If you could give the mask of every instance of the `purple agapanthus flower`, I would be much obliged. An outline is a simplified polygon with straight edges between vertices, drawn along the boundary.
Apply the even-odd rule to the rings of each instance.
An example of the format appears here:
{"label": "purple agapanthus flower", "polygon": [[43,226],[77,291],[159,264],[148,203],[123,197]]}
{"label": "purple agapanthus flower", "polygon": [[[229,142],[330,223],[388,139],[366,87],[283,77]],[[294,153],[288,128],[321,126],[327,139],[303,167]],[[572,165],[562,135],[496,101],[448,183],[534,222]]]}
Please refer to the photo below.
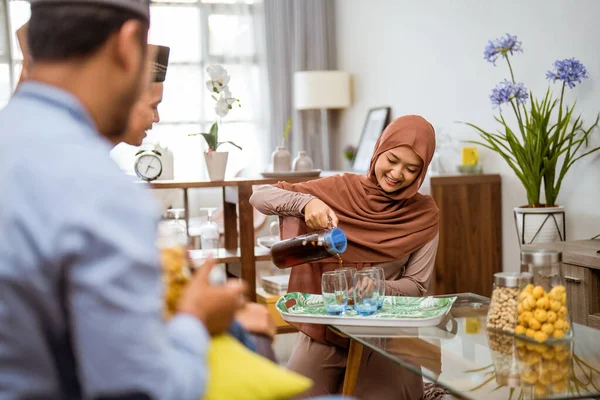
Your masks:
{"label": "purple agapanthus flower", "polygon": [[510,103],[513,99],[519,104],[525,104],[529,96],[528,91],[525,87],[523,83],[515,83],[506,79],[501,82],[492,90],[492,94],[490,95],[490,99],[493,104],[499,107],[503,104]]}
{"label": "purple agapanthus flower", "polygon": [[522,47],[522,42],[518,40],[516,36],[511,35],[507,33],[506,35],[499,38],[493,41],[489,41],[487,45],[484,50],[484,58],[495,65],[497,60],[502,57],[506,58],[508,54],[512,55],[516,52],[523,52]]}
{"label": "purple agapanthus flower", "polygon": [[546,75],[547,79],[553,82],[559,80],[567,84],[571,89],[575,87],[575,82],[580,83],[582,79],[587,79],[588,77],[586,67],[574,58],[569,59],[558,60],[553,63],[553,70],[548,71]]}

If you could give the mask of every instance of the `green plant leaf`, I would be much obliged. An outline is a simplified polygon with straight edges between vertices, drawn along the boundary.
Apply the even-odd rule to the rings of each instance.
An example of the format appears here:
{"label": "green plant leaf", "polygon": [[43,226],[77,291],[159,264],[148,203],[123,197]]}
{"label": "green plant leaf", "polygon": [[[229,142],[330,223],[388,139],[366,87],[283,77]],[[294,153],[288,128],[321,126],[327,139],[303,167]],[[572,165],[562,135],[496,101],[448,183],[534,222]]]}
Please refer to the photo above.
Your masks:
{"label": "green plant leaf", "polygon": [[239,150],[243,150],[241,149],[243,148],[230,141],[225,141],[223,142],[219,142],[216,147],[217,148],[222,145],[225,144],[229,144],[239,149]]}
{"label": "green plant leaf", "polygon": [[215,140],[215,142],[218,142],[218,130],[219,128],[217,123],[215,121],[211,127],[209,132],[210,134],[210,135],[214,136]]}
{"label": "green plant leaf", "polygon": [[214,150],[213,151],[217,149],[217,142],[215,136],[214,136],[209,133],[201,133],[201,134],[204,138],[210,150]]}
{"label": "green plant leaf", "polygon": [[282,141],[283,144],[285,144],[291,130],[292,124],[292,118],[290,117],[287,121],[284,131]]}

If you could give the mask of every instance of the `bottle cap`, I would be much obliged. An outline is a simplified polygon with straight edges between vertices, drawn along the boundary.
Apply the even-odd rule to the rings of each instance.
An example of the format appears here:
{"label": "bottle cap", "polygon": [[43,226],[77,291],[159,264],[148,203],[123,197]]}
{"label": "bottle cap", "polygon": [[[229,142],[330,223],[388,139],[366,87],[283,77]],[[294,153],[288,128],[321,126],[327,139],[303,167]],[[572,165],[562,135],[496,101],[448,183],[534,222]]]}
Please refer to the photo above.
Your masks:
{"label": "bottle cap", "polygon": [[339,228],[334,228],[324,234],[327,247],[328,251],[333,254],[337,254],[342,253],[346,250],[347,246],[347,239],[345,233]]}
{"label": "bottle cap", "polygon": [[542,249],[533,249],[529,250],[521,250],[521,263],[524,264],[543,265],[547,265],[557,263],[562,261],[562,253],[556,250]]}

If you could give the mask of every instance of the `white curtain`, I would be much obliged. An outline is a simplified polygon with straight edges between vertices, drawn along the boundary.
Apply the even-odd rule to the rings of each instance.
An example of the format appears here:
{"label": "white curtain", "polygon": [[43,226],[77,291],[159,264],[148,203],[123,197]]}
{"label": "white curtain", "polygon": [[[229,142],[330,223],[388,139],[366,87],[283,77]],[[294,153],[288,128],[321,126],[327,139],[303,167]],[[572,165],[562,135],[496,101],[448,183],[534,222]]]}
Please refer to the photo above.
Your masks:
{"label": "white curtain", "polygon": [[[293,76],[295,71],[336,69],[335,50],[335,25],[334,4],[332,0],[265,0],[265,17],[267,68],[269,76],[270,111],[270,147],[272,151],[281,141],[282,134],[287,118],[293,117],[293,128],[287,145],[294,154],[301,150],[306,150],[317,166],[321,166],[320,116],[318,111],[297,111],[293,109]],[[336,125],[334,120],[329,128],[330,135],[335,137]],[[332,149],[336,143],[331,143]]]}
{"label": "white curtain", "polygon": [[0,58],[0,62],[5,63],[9,61],[8,55],[9,45],[9,39],[10,35],[9,30],[9,25],[7,7],[7,0],[0,0]]}
{"label": "white curtain", "polygon": [[10,23],[8,15],[8,0],[0,0],[0,108],[2,108],[9,100],[12,89],[12,70],[10,44]]}

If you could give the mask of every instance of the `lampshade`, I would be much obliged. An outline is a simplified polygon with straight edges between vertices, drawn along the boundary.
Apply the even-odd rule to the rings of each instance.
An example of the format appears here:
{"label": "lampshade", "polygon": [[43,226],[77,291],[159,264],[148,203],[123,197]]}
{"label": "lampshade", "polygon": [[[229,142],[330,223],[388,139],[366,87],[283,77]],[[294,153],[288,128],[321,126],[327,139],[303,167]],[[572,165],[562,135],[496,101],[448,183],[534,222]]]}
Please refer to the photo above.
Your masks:
{"label": "lampshade", "polygon": [[299,71],[294,74],[294,108],[300,110],[348,108],[351,104],[351,81],[349,73],[341,71]]}

